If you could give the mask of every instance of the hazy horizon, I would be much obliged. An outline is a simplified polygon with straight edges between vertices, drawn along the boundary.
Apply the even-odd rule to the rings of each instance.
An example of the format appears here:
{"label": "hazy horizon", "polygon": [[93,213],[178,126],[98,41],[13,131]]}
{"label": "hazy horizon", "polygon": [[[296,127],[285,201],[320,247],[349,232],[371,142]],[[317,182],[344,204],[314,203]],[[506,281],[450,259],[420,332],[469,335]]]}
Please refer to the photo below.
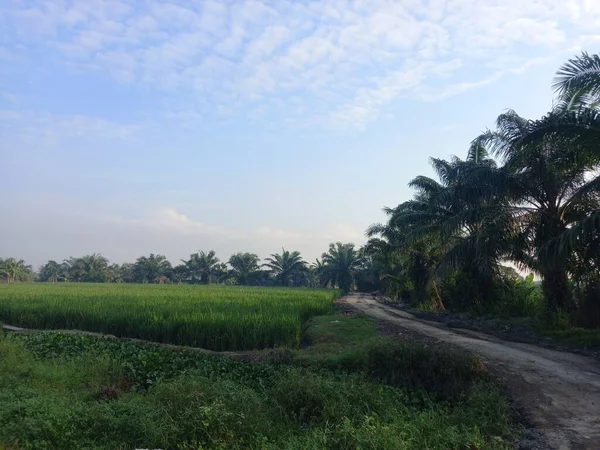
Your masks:
{"label": "hazy horizon", "polygon": [[300,251],[309,262],[326,250],[331,241],[363,243],[367,226],[384,219],[381,207],[397,205],[413,195],[406,184],[417,175],[431,175],[428,157],[464,157],[471,140],[494,123],[496,116],[511,107],[524,117],[536,118],[548,111],[552,103],[551,82],[559,65],[583,50],[595,52],[600,41],[600,3],[584,0],[532,2],[456,0],[391,2],[325,1],[312,3],[260,1],[147,2],[90,0],[85,2],[28,0],[0,5],[0,185],[4,215],[0,225],[0,257],[21,257],[36,268],[44,262],[97,252],[120,264],[150,253],[164,253],[173,263],[198,250],[214,250],[223,261],[238,250],[256,253],[262,258],[283,248]]}

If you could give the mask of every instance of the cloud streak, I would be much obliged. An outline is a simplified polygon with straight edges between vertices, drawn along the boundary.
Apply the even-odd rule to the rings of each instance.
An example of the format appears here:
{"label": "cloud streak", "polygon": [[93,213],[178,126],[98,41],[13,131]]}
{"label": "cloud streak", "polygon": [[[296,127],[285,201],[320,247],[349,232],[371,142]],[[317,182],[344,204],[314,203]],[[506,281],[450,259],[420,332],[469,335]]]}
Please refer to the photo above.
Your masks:
{"label": "cloud streak", "polygon": [[[422,92],[432,91],[442,80],[441,99],[493,82],[515,67],[527,63],[531,50],[543,55],[550,55],[576,37],[573,30],[594,36],[600,22],[600,10],[595,3],[585,0],[552,0],[524,3],[517,0],[413,0],[406,2],[375,0],[364,2],[345,0],[306,2],[256,0],[224,2],[218,0],[170,2],[151,0],[146,2],[89,0],[84,2],[69,0],[53,2],[30,0],[0,10],[0,23],[5,25],[2,55],[26,56],[43,50],[50,61],[59,62],[75,71],[97,73],[125,84],[146,86],[164,93],[189,99],[189,104],[209,106],[248,115],[260,108],[279,115],[283,112],[288,120],[306,120],[308,114],[324,119],[327,125],[359,129],[377,118],[386,105],[401,97],[419,98]],[[457,79],[462,70],[486,67],[508,56],[517,62],[512,67],[488,68],[477,81],[464,83]],[[292,96],[298,97],[301,104],[288,109],[285,101]]]}

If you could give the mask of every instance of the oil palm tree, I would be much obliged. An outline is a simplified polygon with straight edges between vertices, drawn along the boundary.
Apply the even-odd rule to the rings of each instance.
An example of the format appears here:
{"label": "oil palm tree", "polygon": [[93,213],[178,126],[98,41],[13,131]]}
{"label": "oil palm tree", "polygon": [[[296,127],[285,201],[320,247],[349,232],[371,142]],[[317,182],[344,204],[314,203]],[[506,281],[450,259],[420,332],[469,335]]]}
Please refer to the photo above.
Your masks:
{"label": "oil palm tree", "polygon": [[[529,122],[527,135],[523,138],[524,144],[533,144],[542,142],[550,136],[557,136],[570,142],[572,150],[579,157],[596,164],[600,163],[600,56],[583,53],[565,63],[559,70],[553,84],[559,99],[555,108],[540,120]],[[569,225],[559,239],[553,239],[546,247],[547,253],[556,260],[566,260],[576,253],[589,252],[590,246],[600,231],[600,210],[591,210],[588,215]],[[600,181],[600,177],[588,178],[589,182],[585,188],[589,194],[595,191]],[[598,263],[593,266],[599,268]]]}
{"label": "oil palm tree", "polygon": [[305,261],[302,258],[300,252],[296,251],[287,251],[282,247],[282,254],[275,253],[270,255],[266,260],[267,262],[262,266],[269,268],[271,275],[275,277],[282,286],[288,286],[291,277],[300,273],[306,272],[307,268]]}
{"label": "oil palm tree", "polygon": [[256,254],[245,252],[240,252],[230,256],[228,263],[232,267],[232,272],[239,285],[247,285],[251,280],[252,275],[259,270],[259,258]]}
{"label": "oil palm tree", "polygon": [[84,273],[82,281],[89,282],[106,282],[109,276],[109,262],[107,258],[98,253],[94,253],[90,255],[86,255],[80,258]]}
{"label": "oil palm tree", "polygon": [[163,280],[170,278],[173,270],[171,264],[164,255],[156,254],[151,254],[147,257],[141,257],[137,259],[132,269],[135,276],[135,280],[138,282],[149,283],[160,283],[165,281]]}
{"label": "oil palm tree", "polygon": [[577,145],[579,151],[591,152],[600,158],[600,55],[584,53],[566,62],[558,71],[553,84],[557,96],[557,100],[552,110],[539,120],[531,121],[526,125],[529,134],[520,137],[527,143],[544,140],[549,135],[559,135],[573,140]]}
{"label": "oil palm tree", "polygon": [[215,251],[211,250],[207,252],[200,251],[190,256],[189,261],[182,260],[186,267],[188,279],[193,283],[197,278],[204,284],[210,284],[212,280],[216,275],[218,266],[220,261],[216,256]]}
{"label": "oil palm tree", "polygon": [[60,279],[63,272],[64,268],[63,264],[59,264],[57,261],[50,260],[39,269],[39,280],[43,282],[56,282]]}
{"label": "oil palm tree", "polygon": [[356,272],[359,270],[362,264],[362,259],[359,252],[352,243],[345,244],[338,242],[330,244],[328,252],[322,254],[322,259],[323,265],[321,271],[321,276],[324,284],[338,287],[345,293],[351,290]]}
{"label": "oil palm tree", "polygon": [[571,59],[560,67],[554,81],[553,86],[564,104],[573,106],[585,103],[589,106],[597,103],[600,99],[600,55],[596,54],[591,55],[586,52],[582,52],[582,54]]}
{"label": "oil palm tree", "polygon": [[[479,167],[494,168],[496,163],[489,157],[486,147],[479,143],[474,143],[469,150],[466,162],[455,157],[450,161],[432,158],[431,163],[439,181],[429,177],[418,176],[408,184],[416,191],[414,199],[403,203],[393,209],[384,210],[390,217],[386,224],[372,226],[367,233],[371,236],[379,235],[387,245],[398,248],[404,262],[404,271],[412,286],[412,297],[415,304],[427,300],[429,286],[450,275],[460,271],[473,281],[470,292],[465,292],[465,297],[469,298],[472,304],[478,304],[491,298],[495,279],[499,272],[499,263],[503,250],[484,225],[489,220],[481,206],[482,199],[470,188],[470,170]],[[439,308],[443,307],[439,296],[435,299]]]}
{"label": "oil palm tree", "polygon": [[[596,179],[588,179],[587,175],[597,164],[596,158],[588,152],[583,151],[579,144],[560,133],[539,132],[536,122],[527,121],[512,110],[498,117],[495,131],[488,131],[477,138],[476,142],[489,145],[505,164],[500,168],[481,168],[471,173],[480,192],[489,203],[488,212],[501,226],[496,230],[498,243],[511,241],[510,257],[516,263],[534,270],[542,275],[542,285],[549,315],[559,310],[567,310],[572,307],[572,293],[568,286],[567,257],[552,258],[544,250],[549,243],[555,242],[571,227],[588,218],[590,214],[599,209],[600,182]],[[536,139],[530,137],[537,133]]]}

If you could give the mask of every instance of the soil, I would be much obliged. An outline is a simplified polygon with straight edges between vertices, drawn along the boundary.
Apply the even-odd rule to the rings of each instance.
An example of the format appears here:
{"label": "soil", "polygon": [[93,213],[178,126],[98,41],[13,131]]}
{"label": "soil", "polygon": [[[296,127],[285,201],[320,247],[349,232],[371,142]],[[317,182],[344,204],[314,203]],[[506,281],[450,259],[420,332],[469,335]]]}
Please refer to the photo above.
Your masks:
{"label": "soil", "polygon": [[557,450],[600,449],[600,363],[595,359],[585,356],[551,349],[528,343],[507,341],[493,335],[471,330],[451,328],[442,323],[423,320],[410,313],[381,303],[371,294],[353,293],[341,299],[344,303],[359,311],[371,316],[383,323],[396,326],[394,333],[402,333],[397,337],[446,343],[472,352],[480,356],[493,373],[501,379],[514,401],[517,409],[522,412],[535,428],[527,430],[522,439],[515,445],[519,449],[553,449]]}
{"label": "soil", "polygon": [[446,311],[426,311],[412,308],[401,302],[393,301],[386,297],[378,296],[378,301],[392,307],[409,313],[419,319],[442,323],[451,328],[463,329],[482,332],[510,341],[528,343],[546,347],[585,355],[600,359],[600,347],[567,347],[557,342],[552,337],[542,336],[531,326],[531,321],[525,318],[511,320],[494,317],[481,317],[473,316],[467,313],[457,313]]}

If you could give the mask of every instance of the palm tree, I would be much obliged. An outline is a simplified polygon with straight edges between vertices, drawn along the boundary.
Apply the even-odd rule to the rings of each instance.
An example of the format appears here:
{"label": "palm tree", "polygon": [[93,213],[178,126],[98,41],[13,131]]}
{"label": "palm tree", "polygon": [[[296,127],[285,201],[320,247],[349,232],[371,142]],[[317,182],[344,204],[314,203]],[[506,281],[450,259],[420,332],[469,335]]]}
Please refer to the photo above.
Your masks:
{"label": "palm tree", "polygon": [[127,268],[127,265],[125,264],[122,266],[116,263],[115,263],[108,266],[107,271],[107,277],[106,281],[113,283],[124,283],[126,278],[126,270],[123,270]]}
{"label": "palm tree", "polygon": [[109,269],[108,271],[109,261],[103,255],[94,253],[95,254],[88,255],[78,258],[71,257],[63,262],[67,269],[69,279],[72,281],[81,282],[102,282],[107,281],[109,274]]}
{"label": "palm tree", "polygon": [[26,264],[24,260],[10,257],[12,258],[3,259],[5,260],[0,259],[0,274],[4,275],[7,283],[18,281],[25,281],[29,280],[33,276],[32,267]]}
{"label": "palm tree", "polygon": [[571,59],[560,68],[554,81],[553,86],[561,99],[563,105],[566,104],[573,106],[577,104],[587,103],[588,105],[597,103],[600,98],[600,55],[597,54],[591,55],[586,52],[582,52],[582,54],[576,57]]}
{"label": "palm tree", "polygon": [[85,276],[86,271],[84,261],[80,258],[70,257],[63,262],[66,269],[67,275],[69,280],[74,282],[78,282],[82,281]]}
{"label": "palm tree", "polygon": [[232,268],[233,275],[236,279],[238,284],[245,285],[249,284],[252,275],[259,270],[259,258],[256,254],[239,252],[230,257],[228,263]]}
{"label": "palm tree", "polygon": [[282,286],[288,286],[290,279],[290,277],[296,274],[304,272],[307,270],[306,264],[298,251],[289,252],[282,248],[282,254],[272,254],[270,258],[266,258],[267,263],[263,264],[263,266],[268,267],[272,275],[279,281]]}
{"label": "palm tree", "polygon": [[[556,107],[542,119],[528,123],[528,133],[524,138],[524,144],[538,143],[552,135],[571,140],[573,151],[587,159],[591,158],[596,164],[600,162],[600,56],[584,53],[570,60],[559,69],[553,85],[559,97]],[[600,210],[593,210],[585,217],[573,224],[557,239],[550,242],[546,249],[558,260],[567,259],[576,252],[587,252],[590,243],[600,231]],[[600,183],[600,177],[595,177],[587,188],[590,192],[596,189],[595,183]]]}
{"label": "palm tree", "polygon": [[[595,178],[589,181],[586,176],[597,164],[596,158],[571,139],[559,133],[539,132],[537,123],[522,118],[512,110],[498,117],[495,131],[489,131],[476,138],[477,142],[489,145],[505,161],[502,168],[481,168],[471,174],[480,187],[479,191],[490,203],[488,211],[495,219],[496,223],[502,222],[502,227],[497,228],[497,241],[511,242],[510,259],[520,265],[534,270],[542,275],[542,285],[549,315],[553,315],[559,310],[568,310],[573,306],[572,293],[568,285],[567,258],[552,258],[544,250],[548,244],[557,240],[571,227],[589,218],[590,214],[600,208],[600,182]],[[532,135],[537,133],[538,137],[531,139]]]}
{"label": "palm tree", "polygon": [[216,276],[218,267],[220,261],[216,256],[216,252],[212,250],[207,252],[201,251],[191,255],[189,261],[182,260],[187,269],[187,273],[192,283],[193,283],[196,277],[204,284],[210,284],[213,278]]}
{"label": "palm tree", "polygon": [[171,264],[164,255],[159,255],[151,254],[147,257],[141,257],[137,259],[133,267],[133,271],[135,275],[135,279],[137,282],[150,283],[162,283],[172,275],[172,268]]}
{"label": "palm tree", "polygon": [[39,280],[43,282],[57,282],[61,277],[63,270],[63,265],[56,262],[57,261],[50,260],[44,265],[39,269]]}
{"label": "palm tree", "polygon": [[[467,160],[463,161],[456,157],[449,161],[434,158],[430,160],[439,180],[419,175],[408,184],[417,191],[413,200],[402,203],[398,207],[383,209],[390,217],[387,224],[374,224],[367,232],[368,237],[381,236],[376,240],[370,240],[367,250],[386,253],[385,259],[394,261],[396,271],[384,274],[397,295],[403,282],[396,270],[402,270],[412,288],[411,295],[413,302],[419,304],[433,299],[439,309],[444,307],[439,295],[429,296],[429,287],[436,287],[436,282],[458,272],[464,274],[464,280],[473,280],[464,286],[466,298],[470,300],[471,306],[491,299],[494,286],[494,278],[499,274],[499,262],[503,249],[489,231],[491,226],[484,227],[488,217],[481,208],[481,199],[472,193],[470,187],[470,171],[478,167],[494,168],[496,163],[489,157],[485,146],[475,142],[469,150]],[[389,259],[395,255],[401,255],[400,259]]]}
{"label": "palm tree", "polygon": [[100,254],[93,253],[93,254],[84,256],[80,258],[82,264],[85,272],[82,281],[89,282],[106,282],[109,276],[109,260]]}
{"label": "palm tree", "polygon": [[352,243],[345,244],[339,242],[330,244],[328,252],[322,254],[323,265],[321,271],[324,284],[339,287],[345,294],[351,290],[356,272],[360,269],[362,262],[361,256]]}

